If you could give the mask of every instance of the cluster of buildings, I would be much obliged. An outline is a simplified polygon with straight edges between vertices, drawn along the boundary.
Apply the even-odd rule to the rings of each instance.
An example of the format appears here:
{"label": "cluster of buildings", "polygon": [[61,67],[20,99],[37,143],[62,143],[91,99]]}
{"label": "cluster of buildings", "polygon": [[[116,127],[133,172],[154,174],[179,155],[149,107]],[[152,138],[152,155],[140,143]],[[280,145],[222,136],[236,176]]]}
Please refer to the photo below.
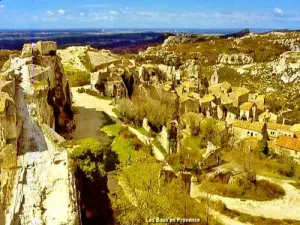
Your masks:
{"label": "cluster of buildings", "polygon": [[259,139],[266,139],[271,141],[273,147],[276,152],[287,153],[295,157],[300,159],[300,124],[288,125],[282,114],[278,115],[272,113],[266,104],[266,96],[255,93],[251,93],[246,87],[233,87],[228,81],[219,82],[219,76],[217,70],[208,81],[202,78],[196,82],[185,81],[180,83],[175,89],[180,101],[180,113],[183,115],[188,112],[200,113],[205,118],[214,118],[222,122],[224,129],[228,127],[236,139],[240,140],[250,137],[255,137]]}

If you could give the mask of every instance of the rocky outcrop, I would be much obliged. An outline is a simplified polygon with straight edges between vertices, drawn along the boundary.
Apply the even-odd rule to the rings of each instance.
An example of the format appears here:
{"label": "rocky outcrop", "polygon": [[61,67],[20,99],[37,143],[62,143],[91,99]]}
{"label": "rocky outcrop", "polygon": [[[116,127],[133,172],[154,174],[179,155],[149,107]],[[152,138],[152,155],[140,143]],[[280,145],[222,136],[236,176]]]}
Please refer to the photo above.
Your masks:
{"label": "rocky outcrop", "polygon": [[185,43],[192,43],[196,42],[203,41],[205,37],[203,35],[191,34],[178,34],[180,35],[173,36],[169,36],[164,42],[162,46],[164,47],[172,45],[180,44]]}
{"label": "rocky outcrop", "polygon": [[[77,202],[75,190],[72,186],[73,180],[68,168],[67,151],[57,146],[63,140],[54,130],[58,132],[66,132],[72,129],[73,114],[71,105],[72,101],[68,84],[60,59],[56,54],[56,42],[39,42],[35,44],[25,44],[21,56],[11,57],[6,71],[0,74],[0,164],[6,160],[18,163],[10,166],[0,166],[0,191],[6,198],[0,200],[2,211],[0,216],[5,214],[5,224],[30,224],[34,223],[47,224],[77,224],[78,213],[76,208]],[[4,155],[9,159],[3,159],[2,151],[9,147],[13,149]]]}
{"label": "rocky outcrop", "polygon": [[199,163],[199,168],[204,169],[209,169],[217,166],[220,165],[221,161],[221,155],[220,148],[214,145],[210,142],[208,142],[207,148],[205,154],[204,153],[202,162]]}
{"label": "rocky outcrop", "polygon": [[254,61],[252,57],[242,53],[238,54],[220,54],[218,57],[217,62],[219,63],[231,65],[241,65],[250,64]]}
{"label": "rocky outcrop", "polygon": [[246,29],[242,30],[238,32],[225,35],[219,37],[222,38],[240,38],[246,36],[250,34],[250,30],[249,29]]}
{"label": "rocky outcrop", "polygon": [[294,39],[282,39],[274,40],[273,43],[278,44],[279,44],[283,45],[287,47],[292,51],[298,51],[299,53],[300,49],[300,38],[296,38]]}
{"label": "rocky outcrop", "polygon": [[13,203],[7,211],[6,218],[6,224],[47,224],[51,225],[62,224],[70,224],[75,225],[79,224],[79,216],[74,179],[69,172],[68,163],[68,154],[66,150],[62,151],[58,148],[57,144],[62,140],[54,138],[57,134],[51,134],[51,132],[56,133],[50,128],[45,125],[42,129],[44,134],[47,150],[40,152],[28,152],[23,155],[18,157],[18,160],[15,185],[13,191],[12,201]]}
{"label": "rocky outcrop", "polygon": [[218,183],[235,185],[239,187],[241,187],[245,189],[249,189],[255,186],[256,184],[256,173],[253,171],[247,171],[238,165],[237,165],[233,163],[229,163],[231,164],[227,164],[214,168],[214,171],[209,173],[206,175],[206,179],[210,181],[210,182],[214,182]]}
{"label": "rocky outcrop", "polygon": [[278,59],[268,64],[272,71],[272,74],[278,77],[281,77],[281,80],[285,83],[291,83],[297,81],[295,80],[300,80],[300,53],[296,52],[287,52],[283,54]]}

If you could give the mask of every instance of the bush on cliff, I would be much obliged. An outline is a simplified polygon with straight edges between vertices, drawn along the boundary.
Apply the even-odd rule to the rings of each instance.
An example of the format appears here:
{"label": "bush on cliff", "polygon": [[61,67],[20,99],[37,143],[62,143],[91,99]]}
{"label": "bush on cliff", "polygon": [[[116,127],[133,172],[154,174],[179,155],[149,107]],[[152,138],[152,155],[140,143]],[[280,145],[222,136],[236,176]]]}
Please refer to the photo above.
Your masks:
{"label": "bush on cliff", "polygon": [[95,180],[104,176],[105,176],[108,171],[115,169],[117,163],[119,163],[118,158],[113,152],[111,152],[109,147],[104,145],[100,142],[92,138],[87,138],[76,142],[81,146],[76,147],[71,153],[71,157],[74,161],[76,167],[84,173],[86,177],[92,180]]}

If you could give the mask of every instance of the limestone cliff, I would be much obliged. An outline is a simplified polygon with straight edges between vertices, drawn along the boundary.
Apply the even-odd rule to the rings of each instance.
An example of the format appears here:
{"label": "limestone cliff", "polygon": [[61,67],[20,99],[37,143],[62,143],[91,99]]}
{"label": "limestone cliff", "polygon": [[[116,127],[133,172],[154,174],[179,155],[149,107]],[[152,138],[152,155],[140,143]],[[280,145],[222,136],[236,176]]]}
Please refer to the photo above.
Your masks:
{"label": "limestone cliff", "polygon": [[62,66],[60,57],[56,55],[56,42],[39,42],[35,44],[25,44],[20,56],[11,56],[5,71],[0,74],[0,200],[0,224],[54,224],[78,224],[78,216],[76,192],[72,176],[69,172],[67,150],[57,147],[64,139],[54,131],[62,134],[73,129],[73,121],[72,102],[68,83]]}

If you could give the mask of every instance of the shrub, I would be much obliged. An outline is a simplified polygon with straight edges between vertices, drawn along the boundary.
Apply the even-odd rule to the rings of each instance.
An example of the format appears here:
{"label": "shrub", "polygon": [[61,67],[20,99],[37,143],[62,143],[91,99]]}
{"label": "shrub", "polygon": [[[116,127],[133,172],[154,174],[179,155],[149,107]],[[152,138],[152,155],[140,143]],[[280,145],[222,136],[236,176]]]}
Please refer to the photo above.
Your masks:
{"label": "shrub", "polygon": [[73,70],[69,68],[65,68],[66,74],[66,75],[68,78],[69,83],[71,87],[79,86],[83,86],[89,84],[90,82],[90,75],[89,73],[85,71]]}
{"label": "shrub", "polygon": [[118,134],[126,139],[130,139],[136,137],[129,129],[127,126],[121,126],[119,130]]}
{"label": "shrub", "polygon": [[138,150],[142,148],[143,144],[135,135],[131,141],[131,145],[132,145],[134,150]]}
{"label": "shrub", "polygon": [[75,148],[72,152],[71,154],[71,158],[75,161],[75,163],[80,170],[86,175],[86,177],[92,180],[102,177],[106,175],[105,166],[104,161],[103,163],[104,154],[107,150],[105,146],[96,140],[92,138],[88,138],[79,141],[80,146]]}

